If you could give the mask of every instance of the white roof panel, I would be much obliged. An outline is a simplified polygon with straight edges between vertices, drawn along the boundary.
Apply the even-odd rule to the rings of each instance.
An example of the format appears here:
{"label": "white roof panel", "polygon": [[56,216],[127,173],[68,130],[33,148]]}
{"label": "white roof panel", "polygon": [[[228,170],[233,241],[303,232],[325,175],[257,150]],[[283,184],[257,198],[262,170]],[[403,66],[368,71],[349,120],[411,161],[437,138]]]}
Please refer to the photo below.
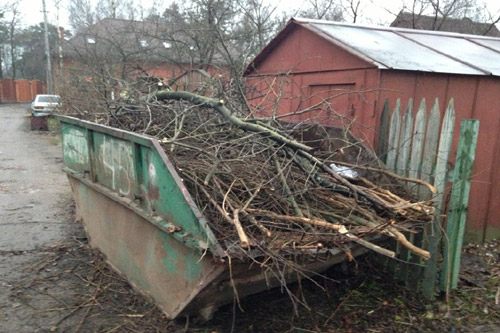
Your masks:
{"label": "white roof panel", "polygon": [[500,39],[495,39],[475,38],[468,38],[468,39],[473,41],[484,46],[495,50],[499,52],[500,54]]}
{"label": "white roof panel", "polygon": [[[500,76],[500,38],[482,38],[477,36],[459,34],[424,31],[417,31],[409,29],[376,27],[370,27],[314,20],[297,19],[297,22],[323,35],[334,43],[339,44],[344,47],[364,58],[370,60],[380,68],[389,68],[401,70],[476,75],[491,75]],[[486,45],[493,49],[489,49],[468,40],[477,37],[477,43]],[[499,48],[499,52],[494,51]]]}
{"label": "white roof panel", "polygon": [[494,51],[472,42],[460,36],[443,38],[443,36],[417,33],[416,33],[404,33],[404,35],[425,45],[442,53],[456,58],[468,64],[473,67],[479,68],[488,74],[500,75],[500,53]]}

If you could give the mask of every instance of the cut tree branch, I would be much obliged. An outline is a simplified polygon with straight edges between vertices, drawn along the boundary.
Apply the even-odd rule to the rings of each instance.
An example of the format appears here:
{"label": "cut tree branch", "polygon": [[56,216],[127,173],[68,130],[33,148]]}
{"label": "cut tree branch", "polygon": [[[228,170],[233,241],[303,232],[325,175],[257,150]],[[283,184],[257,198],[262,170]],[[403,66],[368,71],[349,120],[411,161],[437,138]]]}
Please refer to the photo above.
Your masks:
{"label": "cut tree branch", "polygon": [[313,148],[293,140],[289,139],[277,132],[264,127],[263,126],[246,121],[234,115],[224,104],[224,100],[218,100],[183,91],[182,92],[172,91],[158,91],[155,95],[158,100],[186,100],[199,105],[213,108],[227,120],[236,126],[244,130],[258,133],[269,136],[271,139],[295,149],[302,150],[309,153],[313,151]]}

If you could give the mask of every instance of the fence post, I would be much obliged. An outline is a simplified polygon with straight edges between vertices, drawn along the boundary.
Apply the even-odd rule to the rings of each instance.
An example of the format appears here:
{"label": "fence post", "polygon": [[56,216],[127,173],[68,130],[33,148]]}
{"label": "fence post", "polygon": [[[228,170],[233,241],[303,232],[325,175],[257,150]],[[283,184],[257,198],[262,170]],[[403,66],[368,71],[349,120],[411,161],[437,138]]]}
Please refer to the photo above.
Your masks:
{"label": "fence post", "polygon": [[463,238],[467,212],[470,186],[470,179],[474,162],[479,125],[479,120],[465,119],[461,122],[460,134],[460,138],[457,151],[457,155],[453,178],[453,184],[450,201],[446,232],[447,238],[445,241],[443,269],[441,276],[441,290],[448,292],[448,291],[457,288],[460,265],[460,261]]}

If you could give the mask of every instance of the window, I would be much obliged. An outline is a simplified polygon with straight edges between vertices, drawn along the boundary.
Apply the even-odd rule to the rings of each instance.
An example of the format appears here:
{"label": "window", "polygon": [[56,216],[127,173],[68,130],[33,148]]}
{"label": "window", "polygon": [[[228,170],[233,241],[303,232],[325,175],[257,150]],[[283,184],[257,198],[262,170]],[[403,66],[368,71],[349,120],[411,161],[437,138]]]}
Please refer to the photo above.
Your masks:
{"label": "window", "polygon": [[38,96],[38,97],[37,101],[43,103],[59,103],[60,99],[60,97],[58,96],[44,95],[46,96]]}

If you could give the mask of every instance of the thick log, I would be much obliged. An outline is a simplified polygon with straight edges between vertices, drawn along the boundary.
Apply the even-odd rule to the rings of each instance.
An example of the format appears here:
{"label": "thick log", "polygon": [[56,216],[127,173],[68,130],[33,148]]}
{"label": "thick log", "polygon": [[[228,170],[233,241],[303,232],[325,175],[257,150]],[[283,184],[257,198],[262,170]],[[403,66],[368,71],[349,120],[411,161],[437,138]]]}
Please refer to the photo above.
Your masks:
{"label": "thick log", "polygon": [[158,100],[186,100],[199,105],[211,107],[217,111],[227,120],[236,126],[244,130],[263,134],[278,142],[294,149],[302,150],[308,152],[312,152],[313,148],[288,138],[281,134],[259,124],[248,122],[234,115],[225,105],[223,100],[218,100],[183,91],[182,92],[172,91],[158,91],[155,95]]}

